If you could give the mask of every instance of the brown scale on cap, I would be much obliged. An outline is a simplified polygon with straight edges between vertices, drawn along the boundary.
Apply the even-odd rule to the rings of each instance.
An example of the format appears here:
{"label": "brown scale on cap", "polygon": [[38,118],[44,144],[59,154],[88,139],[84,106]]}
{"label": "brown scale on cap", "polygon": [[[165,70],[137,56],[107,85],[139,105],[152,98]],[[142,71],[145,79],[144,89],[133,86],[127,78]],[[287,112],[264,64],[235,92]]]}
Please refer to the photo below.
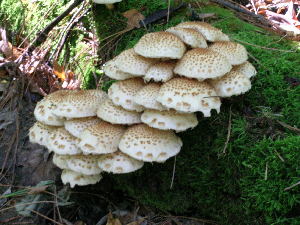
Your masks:
{"label": "brown scale on cap", "polygon": [[174,68],[176,64],[174,61],[167,61],[163,62],[159,62],[151,66],[147,71],[146,75],[144,76],[144,80],[147,81],[154,80],[152,81],[159,82],[165,82],[170,79],[174,76],[173,71]]}
{"label": "brown scale on cap", "polygon": [[231,70],[232,66],[224,56],[218,53],[208,49],[197,48],[187,52],[183,57],[183,58],[179,60],[175,67],[174,72],[180,75],[191,78],[195,78],[201,81],[210,78],[216,78],[222,76]]}
{"label": "brown scale on cap", "polygon": [[37,143],[41,145],[47,146],[48,142],[47,139],[50,134],[55,131],[57,127],[50,126],[42,123],[41,122],[37,122],[30,128],[29,133],[29,138],[30,142],[35,143]]}
{"label": "brown scale on cap", "polygon": [[99,174],[103,171],[98,167],[97,161],[98,162],[99,157],[98,156],[90,155],[73,155],[75,156],[70,156],[68,160],[67,159],[67,164],[70,170],[81,173],[87,175],[92,175]]}
{"label": "brown scale on cap", "polygon": [[149,58],[164,58],[177,59],[181,58],[186,50],[186,48],[183,42],[177,36],[167,32],[161,31],[162,32],[157,32],[149,33],[143,36],[134,47],[134,51],[138,54]]}
{"label": "brown scale on cap", "polygon": [[136,75],[131,74],[121,71],[117,66],[115,58],[105,63],[105,67],[104,65],[103,70],[105,74],[105,75],[113,79],[118,80],[124,80],[129,78],[136,77]]}
{"label": "brown scale on cap", "polygon": [[79,138],[81,133],[84,129],[100,122],[102,120],[97,117],[85,117],[83,118],[77,118],[66,120],[64,123],[65,129],[74,136],[78,138]]}

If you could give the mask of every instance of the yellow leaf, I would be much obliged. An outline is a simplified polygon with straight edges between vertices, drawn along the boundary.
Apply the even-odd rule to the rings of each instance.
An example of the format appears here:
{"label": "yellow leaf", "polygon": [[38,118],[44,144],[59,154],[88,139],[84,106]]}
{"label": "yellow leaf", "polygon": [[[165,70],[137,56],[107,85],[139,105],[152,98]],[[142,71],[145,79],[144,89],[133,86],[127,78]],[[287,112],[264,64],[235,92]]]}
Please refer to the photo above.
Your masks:
{"label": "yellow leaf", "polygon": [[56,61],[54,61],[53,66],[53,73],[59,78],[63,81],[66,79],[66,75],[64,69],[64,67],[59,65]]}
{"label": "yellow leaf", "polygon": [[105,225],[122,225],[119,219],[118,218],[114,218],[112,214],[110,212],[108,215],[107,224]]}

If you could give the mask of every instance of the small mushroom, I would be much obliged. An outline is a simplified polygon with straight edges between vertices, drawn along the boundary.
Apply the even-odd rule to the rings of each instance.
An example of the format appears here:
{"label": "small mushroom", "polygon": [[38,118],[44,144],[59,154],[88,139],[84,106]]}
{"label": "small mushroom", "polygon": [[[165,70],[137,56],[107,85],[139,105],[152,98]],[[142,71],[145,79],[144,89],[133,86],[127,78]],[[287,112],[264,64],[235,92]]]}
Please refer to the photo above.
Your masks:
{"label": "small mushroom", "polygon": [[67,161],[67,164],[70,170],[86,175],[92,175],[99,174],[103,171],[98,167],[98,159],[99,157],[92,155],[73,155],[72,157],[71,155]]}
{"label": "small mushroom", "polygon": [[144,124],[138,124],[140,125],[135,125],[128,128],[121,139],[119,146],[120,151],[138,160],[141,160],[147,162],[164,162],[169,158],[178,154],[182,146],[182,142],[180,138],[175,135],[173,131],[160,130],[150,127]]}
{"label": "small mushroom", "polygon": [[68,182],[70,184],[71,188],[75,187],[75,185],[82,186],[93,184],[94,184],[98,182],[102,179],[102,176],[100,174],[90,175],[86,175],[70,170],[64,169],[61,175],[61,179],[64,185],[65,183],[65,186]]}
{"label": "small mushroom", "polygon": [[67,120],[64,122],[64,126],[67,131],[75,137],[79,138],[81,133],[83,132],[83,130],[87,128],[100,122],[101,122],[101,119],[97,117],[86,117],[82,118],[76,118]]}
{"label": "small mushroom", "polygon": [[48,141],[47,139],[50,134],[55,131],[57,127],[47,125],[40,122],[37,122],[30,128],[29,133],[29,139],[31,143],[37,143],[41,145],[46,146],[48,145]]}
{"label": "small mushroom", "polygon": [[250,78],[256,75],[257,73],[257,72],[255,68],[250,62],[247,61],[239,65],[233,67],[233,70],[240,73],[244,74],[246,77]]}
{"label": "small mushroom", "polygon": [[94,3],[99,4],[105,4],[107,8],[107,9],[111,10],[114,9],[114,5],[113,4],[117,2],[121,2],[123,0],[93,0]]}
{"label": "small mushroom", "polygon": [[103,73],[104,71],[105,75],[113,79],[118,80],[124,80],[130,78],[136,77],[136,75],[135,75],[121,71],[117,66],[115,58],[106,62],[103,68]]}
{"label": "small mushroom", "polygon": [[64,155],[54,154],[53,157],[53,164],[55,164],[58,168],[63,169],[71,169],[68,166],[67,162],[70,158],[70,155]]}
{"label": "small mushroom", "polygon": [[117,151],[117,152],[101,156],[98,160],[98,165],[103,171],[108,172],[115,174],[117,174],[128,173],[133,172],[141,168],[144,164],[144,162],[142,161],[137,160],[119,151]]}
{"label": "small mushroom", "polygon": [[151,66],[150,67],[147,71],[144,77],[144,80],[147,81],[154,80],[152,81],[159,82],[165,82],[170,79],[174,76],[173,71],[173,70],[175,66],[175,62],[171,61],[165,61],[163,62],[159,62]]}

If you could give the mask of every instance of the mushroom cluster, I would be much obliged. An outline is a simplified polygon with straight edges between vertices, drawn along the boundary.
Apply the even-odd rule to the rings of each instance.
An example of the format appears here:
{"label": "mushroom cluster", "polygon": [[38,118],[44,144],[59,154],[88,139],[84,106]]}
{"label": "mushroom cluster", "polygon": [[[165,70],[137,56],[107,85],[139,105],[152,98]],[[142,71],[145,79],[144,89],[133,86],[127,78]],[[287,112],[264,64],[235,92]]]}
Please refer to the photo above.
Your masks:
{"label": "mushroom cluster", "polygon": [[142,167],[145,162],[164,162],[169,158],[178,154],[182,146],[182,140],[175,134],[197,126],[198,120],[195,113],[200,112],[206,117],[210,117],[212,109],[220,111],[221,102],[220,98],[243,94],[251,88],[250,78],[256,74],[256,70],[251,63],[247,61],[247,52],[244,46],[230,41],[226,34],[204,22],[184,22],[162,32],[155,32],[144,35],[132,49],[125,50],[105,64],[103,71],[109,77],[118,81],[111,85],[107,94],[100,90],[58,91],[49,95],[37,104],[34,113],[37,121],[31,129],[29,135],[31,141],[45,146],[54,154],[53,163],[63,170],[61,178],[64,184],[69,182],[71,186],[93,184],[100,180],[102,171],[116,174],[133,172]]}

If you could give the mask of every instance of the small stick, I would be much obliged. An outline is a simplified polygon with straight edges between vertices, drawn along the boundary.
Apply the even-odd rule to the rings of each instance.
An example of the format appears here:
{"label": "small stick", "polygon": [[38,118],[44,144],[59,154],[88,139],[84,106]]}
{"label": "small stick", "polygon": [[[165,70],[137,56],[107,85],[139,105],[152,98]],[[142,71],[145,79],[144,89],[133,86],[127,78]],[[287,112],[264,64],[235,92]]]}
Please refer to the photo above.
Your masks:
{"label": "small stick", "polygon": [[39,216],[43,217],[43,218],[48,220],[56,224],[61,225],[65,225],[63,224],[58,222],[40,213],[34,210],[30,210],[29,208],[30,211],[38,215]]}
{"label": "small stick", "polygon": [[229,115],[229,119],[227,133],[227,138],[223,149],[223,153],[224,155],[226,154],[226,150],[230,139],[231,133],[231,125],[232,127],[231,122],[231,118],[232,114],[231,107],[230,105]]}
{"label": "small stick", "polygon": [[265,175],[264,180],[267,180],[268,176],[268,163],[266,163],[265,171]]}
{"label": "small stick", "polygon": [[298,182],[284,189],[286,191],[291,189],[298,185],[300,185],[300,181],[298,181]]}
{"label": "small stick", "polygon": [[176,167],[176,157],[175,155],[174,160],[173,170],[172,177],[170,187],[171,190],[173,187],[174,180]]}

